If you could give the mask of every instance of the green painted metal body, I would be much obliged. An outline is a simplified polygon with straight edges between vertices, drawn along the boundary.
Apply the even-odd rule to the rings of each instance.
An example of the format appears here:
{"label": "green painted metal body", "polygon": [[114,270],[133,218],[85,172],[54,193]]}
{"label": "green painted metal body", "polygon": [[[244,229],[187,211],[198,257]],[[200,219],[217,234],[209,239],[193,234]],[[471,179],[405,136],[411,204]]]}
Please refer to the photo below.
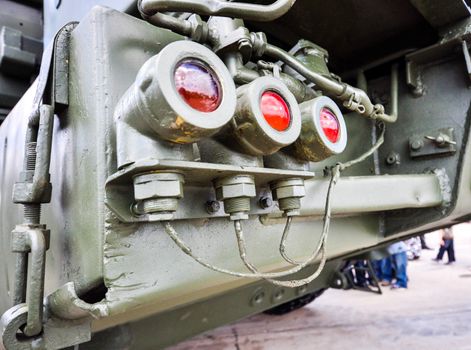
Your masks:
{"label": "green painted metal body", "polygon": [[[52,148],[51,181],[53,188],[51,203],[43,206],[43,221],[51,231],[51,242],[47,257],[45,295],[49,297],[48,309],[59,318],[68,318],[89,328],[96,333],[92,343],[81,345],[80,349],[149,349],[169,345],[192,335],[267,309],[300,296],[329,286],[342,260],[401,238],[465,220],[471,213],[471,145],[468,141],[471,97],[462,58],[451,55],[446,61],[435,62],[421,72],[427,93],[419,99],[411,95],[406,84],[405,71],[400,70],[398,122],[387,127],[385,144],[376,155],[344,172],[333,195],[331,232],[327,243],[328,263],[322,275],[308,286],[294,289],[276,287],[264,281],[234,278],[212,272],[197,264],[180,250],[165,233],[161,223],[120,217],[112,209],[124,203],[132,188],[132,182],[121,177],[117,167],[117,141],[114,113],[118,101],[133,83],[141,66],[168,44],[184,38],[118,11],[95,6],[72,32],[69,49],[68,107],[56,114]],[[318,163],[310,163],[310,171],[286,169],[246,168],[237,165],[211,164],[188,160],[152,159],[133,165],[138,169],[178,169],[185,173],[184,197],[180,202],[173,225],[192,249],[216,265],[238,271],[245,271],[240,260],[232,224],[222,209],[208,213],[205,204],[217,198],[211,182],[219,174],[250,173],[256,176],[257,196],[251,199],[250,218],[243,223],[251,260],[265,272],[287,267],[277,253],[285,219],[276,207],[259,207],[260,198],[271,197],[269,182],[287,174],[305,177],[306,195],[302,200],[301,215],[294,220],[288,248],[290,255],[301,260],[309,256],[316,245],[322,229],[322,217],[328,182],[322,174],[325,166],[352,159],[368,150],[374,142],[375,128],[370,120],[351,113],[345,116],[350,138],[346,151],[340,155]],[[10,233],[22,219],[20,206],[12,204],[10,195],[22,164],[23,146],[35,85],[33,85],[0,128],[0,212],[1,218],[0,253],[0,312],[9,309],[15,276],[13,255],[10,251]],[[409,159],[409,137],[446,127],[455,129],[456,152],[447,156]],[[379,98],[388,97],[389,79],[387,75],[369,81],[368,91]],[[394,151],[402,161],[389,164],[384,160]],[[312,266],[297,275],[303,277],[313,270]],[[60,294],[55,291],[69,283]]]}

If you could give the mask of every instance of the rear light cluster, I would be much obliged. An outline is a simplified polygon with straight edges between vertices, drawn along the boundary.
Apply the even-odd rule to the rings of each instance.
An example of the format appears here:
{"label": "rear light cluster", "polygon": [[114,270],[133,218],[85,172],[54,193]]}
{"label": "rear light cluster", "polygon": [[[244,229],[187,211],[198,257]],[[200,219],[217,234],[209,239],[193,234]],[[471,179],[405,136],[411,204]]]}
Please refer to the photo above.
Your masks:
{"label": "rear light cluster", "polygon": [[126,103],[134,104],[148,125],[164,140],[184,144],[192,143],[211,136],[226,126],[226,134],[236,140],[239,150],[249,155],[262,156],[270,155],[292,144],[298,158],[308,161],[320,161],[332,155],[341,153],[345,149],[347,134],[342,114],[336,104],[328,97],[319,97],[299,105],[293,95],[279,79],[267,76],[261,77],[236,89],[231,76],[223,62],[210,50],[199,44],[187,41],[170,43],[157,55],[147,61],[141,69]]}
{"label": "rear light cluster", "polygon": [[[342,152],[346,148],[347,136],[345,122],[339,108],[330,98],[322,96],[300,104],[282,81],[272,76],[263,76],[237,88],[228,69],[216,54],[202,45],[189,41],[178,41],[167,45],[156,55],[147,60],[140,69],[135,82],[121,98],[115,109],[117,167],[122,170],[132,172],[134,183],[134,203],[113,210],[122,218],[156,221],[171,220],[183,195],[183,184],[190,173],[188,181],[207,181],[210,175],[215,187],[216,199],[224,202],[224,211],[230,215],[231,220],[247,219],[252,198],[256,195],[256,175],[261,172],[252,168],[265,167],[264,172],[277,176],[277,180],[271,181],[270,186],[279,208],[287,216],[299,215],[301,206],[300,200],[305,194],[303,178],[312,174],[298,175],[299,167],[305,168],[301,161],[320,161]],[[194,149],[191,144],[199,142],[199,155],[202,162],[196,166]],[[215,166],[214,163],[236,165],[231,171]],[[280,173],[279,169],[288,170],[284,179],[278,179]],[[127,217],[130,206],[133,218]],[[242,167],[246,169],[242,174],[237,173]],[[123,197],[122,203],[126,203],[129,197]],[[188,172],[182,175],[182,169]]]}

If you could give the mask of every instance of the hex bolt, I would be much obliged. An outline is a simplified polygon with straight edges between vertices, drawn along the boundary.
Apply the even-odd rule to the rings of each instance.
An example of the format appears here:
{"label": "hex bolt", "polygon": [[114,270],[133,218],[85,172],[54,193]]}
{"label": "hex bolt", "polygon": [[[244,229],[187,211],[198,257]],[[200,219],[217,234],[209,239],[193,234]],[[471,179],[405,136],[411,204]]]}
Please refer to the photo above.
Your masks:
{"label": "hex bolt", "polygon": [[133,178],[135,203],[132,208],[133,213],[137,215],[150,215],[149,219],[153,221],[168,220],[172,219],[174,213],[177,209],[179,199],[183,198],[183,190],[184,176],[178,173],[166,172],[152,172],[137,175]]}
{"label": "hex bolt", "polygon": [[255,182],[252,175],[235,175],[214,180],[214,185],[217,200],[224,202],[224,211],[228,214],[230,214],[230,220],[244,220],[248,219],[248,213],[250,210],[250,199],[256,196]]}
{"label": "hex bolt", "polygon": [[259,201],[259,206],[263,209],[267,209],[273,206],[273,201],[271,197],[265,196],[266,197],[261,197]]}
{"label": "hex bolt", "polygon": [[418,139],[414,139],[410,144],[410,146],[411,150],[416,151],[420,150],[424,145],[423,141]]}
{"label": "hex bolt", "polygon": [[295,216],[300,215],[301,203],[301,198],[305,196],[304,180],[300,178],[290,178],[288,179],[280,180],[272,183],[271,186],[273,198],[278,201],[279,207],[281,211],[283,211],[285,216]]}
{"label": "hex bolt", "polygon": [[219,201],[207,201],[205,204],[206,210],[209,214],[213,214],[218,212],[219,211],[221,206]]}
{"label": "hex bolt", "polygon": [[252,50],[252,44],[250,40],[245,38],[242,39],[238,41],[238,50],[242,55],[244,57],[250,57]]}

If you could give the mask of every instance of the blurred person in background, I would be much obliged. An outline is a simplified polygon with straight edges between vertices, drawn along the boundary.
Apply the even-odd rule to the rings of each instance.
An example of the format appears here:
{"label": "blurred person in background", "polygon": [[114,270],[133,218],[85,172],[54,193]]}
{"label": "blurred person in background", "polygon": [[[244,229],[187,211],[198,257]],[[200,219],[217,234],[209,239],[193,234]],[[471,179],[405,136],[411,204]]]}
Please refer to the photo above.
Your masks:
{"label": "blurred person in background", "polygon": [[[388,251],[391,257],[384,259],[382,267],[382,285],[385,286],[391,285],[391,289],[396,290],[405,290],[408,286],[407,266],[408,260],[407,253],[408,249],[407,245],[403,242],[397,242],[389,246]],[[395,281],[393,284],[393,271],[395,276]]]}
{"label": "blurred person in background", "polygon": [[407,256],[410,261],[419,259],[421,255],[421,250],[422,250],[420,238],[418,237],[413,237],[405,241],[408,247]]}
{"label": "blurred person in background", "polygon": [[429,247],[425,239],[425,235],[421,235],[419,236],[420,238],[421,248],[425,250],[431,250],[433,249]]}
{"label": "blurred person in background", "polygon": [[446,251],[448,256],[448,260],[447,265],[451,265],[452,264],[456,261],[455,257],[454,246],[454,240],[453,231],[451,227],[441,229],[442,237],[440,244],[440,247],[437,256],[433,260],[438,262],[442,260],[445,253]]}

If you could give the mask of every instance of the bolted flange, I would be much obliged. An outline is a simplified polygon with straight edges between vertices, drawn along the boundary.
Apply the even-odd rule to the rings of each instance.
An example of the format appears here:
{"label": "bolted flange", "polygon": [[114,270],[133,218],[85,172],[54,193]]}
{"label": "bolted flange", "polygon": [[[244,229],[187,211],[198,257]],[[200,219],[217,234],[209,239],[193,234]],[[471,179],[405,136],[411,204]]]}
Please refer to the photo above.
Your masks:
{"label": "bolted flange", "polygon": [[236,175],[214,180],[214,186],[216,193],[216,198],[224,203],[224,209],[226,213],[230,215],[230,220],[243,220],[248,219],[248,213],[250,210],[250,199],[256,195],[256,190],[253,176],[249,175]]}
{"label": "bolted flange", "polygon": [[271,186],[273,198],[278,201],[280,210],[283,211],[285,216],[295,216],[300,215],[301,203],[301,198],[305,196],[304,180],[300,178],[291,178],[278,181],[272,183]]}

